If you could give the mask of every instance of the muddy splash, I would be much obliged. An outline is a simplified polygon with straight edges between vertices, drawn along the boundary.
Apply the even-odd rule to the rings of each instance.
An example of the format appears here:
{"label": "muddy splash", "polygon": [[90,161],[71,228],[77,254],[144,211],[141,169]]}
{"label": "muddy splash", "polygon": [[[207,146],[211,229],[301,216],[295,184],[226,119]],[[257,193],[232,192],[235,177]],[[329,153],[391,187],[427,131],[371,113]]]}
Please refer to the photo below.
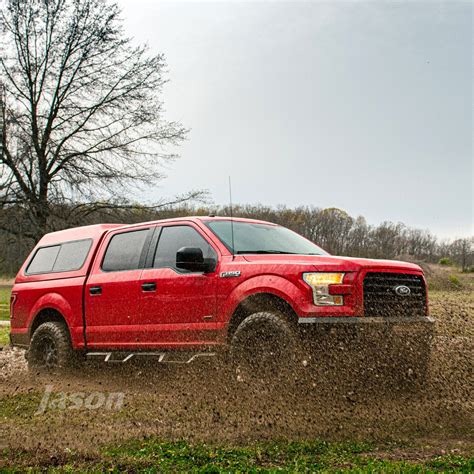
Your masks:
{"label": "muddy splash", "polygon": [[[209,442],[248,443],[254,440],[322,438],[332,440],[431,440],[458,443],[470,451],[473,446],[473,412],[474,300],[471,293],[444,293],[433,300],[432,314],[437,319],[428,376],[423,386],[403,382],[403,377],[395,384],[387,374],[368,370],[374,348],[342,343],[327,347],[327,351],[285,380],[274,383],[247,383],[239,381],[220,359],[202,361],[189,366],[87,365],[81,372],[64,376],[47,376],[27,373],[22,351],[7,348],[0,352],[0,411],[2,416],[0,439],[3,447],[50,453],[72,450],[90,455],[102,445],[155,434],[164,439],[184,439]],[[74,393],[111,392],[124,394],[124,403],[120,410],[50,409],[39,415],[34,415],[46,386],[52,386],[55,392]]]}

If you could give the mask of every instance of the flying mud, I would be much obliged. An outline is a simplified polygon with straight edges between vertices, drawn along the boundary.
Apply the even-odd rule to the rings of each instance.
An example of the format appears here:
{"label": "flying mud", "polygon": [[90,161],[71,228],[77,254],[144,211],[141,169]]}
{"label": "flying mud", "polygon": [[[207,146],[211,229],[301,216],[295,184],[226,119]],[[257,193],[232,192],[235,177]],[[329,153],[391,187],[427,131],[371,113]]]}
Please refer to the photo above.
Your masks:
{"label": "flying mud", "polygon": [[[439,293],[432,301],[431,312],[436,321],[427,379],[422,381],[411,380],[411,367],[397,367],[392,350],[389,364],[373,364],[374,360],[383,361],[387,345],[362,342],[361,338],[346,338],[335,335],[283,379],[248,382],[239,378],[221,358],[198,361],[189,365],[88,364],[79,372],[66,375],[42,375],[28,372],[22,350],[5,348],[0,353],[0,447],[47,454],[74,450],[89,456],[103,445],[151,435],[171,439],[225,443],[246,443],[254,440],[323,438],[330,440],[387,440],[429,442],[458,445],[469,452],[474,447],[473,422],[474,297],[468,292]],[[52,408],[36,413],[47,388],[55,394],[123,393],[123,404],[119,410]]]}

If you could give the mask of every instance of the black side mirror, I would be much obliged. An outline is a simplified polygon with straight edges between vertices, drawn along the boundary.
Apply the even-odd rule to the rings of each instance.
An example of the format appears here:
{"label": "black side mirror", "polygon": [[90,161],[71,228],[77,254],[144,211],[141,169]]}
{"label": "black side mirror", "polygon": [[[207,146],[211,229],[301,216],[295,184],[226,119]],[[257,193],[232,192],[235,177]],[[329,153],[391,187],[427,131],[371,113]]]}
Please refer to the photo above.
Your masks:
{"label": "black side mirror", "polygon": [[215,265],[215,260],[207,261],[204,259],[202,250],[200,248],[188,247],[184,247],[179,249],[176,255],[176,267],[179,269],[186,270],[194,272],[210,272],[214,271]]}

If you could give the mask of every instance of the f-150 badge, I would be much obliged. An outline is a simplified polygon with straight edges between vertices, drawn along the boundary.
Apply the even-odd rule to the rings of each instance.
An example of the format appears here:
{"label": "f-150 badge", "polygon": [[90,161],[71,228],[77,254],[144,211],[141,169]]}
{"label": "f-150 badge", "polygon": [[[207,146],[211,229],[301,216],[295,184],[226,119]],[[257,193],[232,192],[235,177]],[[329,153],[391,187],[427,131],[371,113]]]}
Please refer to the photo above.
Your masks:
{"label": "f-150 badge", "polygon": [[228,271],[226,272],[221,272],[220,276],[222,277],[220,278],[225,278],[240,277],[241,273],[241,271]]}

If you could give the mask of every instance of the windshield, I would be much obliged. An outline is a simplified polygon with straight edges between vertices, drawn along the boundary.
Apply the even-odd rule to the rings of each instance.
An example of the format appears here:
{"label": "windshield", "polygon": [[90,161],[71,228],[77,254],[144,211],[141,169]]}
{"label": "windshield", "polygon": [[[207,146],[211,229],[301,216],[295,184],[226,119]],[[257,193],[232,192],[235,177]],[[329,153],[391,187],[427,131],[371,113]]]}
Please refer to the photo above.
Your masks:
{"label": "windshield", "polygon": [[232,240],[232,226],[230,220],[209,221],[207,225],[217,236],[230,251],[236,254],[292,254],[315,255],[328,255],[326,252],[316,245],[298,234],[284,227],[274,225],[233,221],[233,228],[234,236]]}

